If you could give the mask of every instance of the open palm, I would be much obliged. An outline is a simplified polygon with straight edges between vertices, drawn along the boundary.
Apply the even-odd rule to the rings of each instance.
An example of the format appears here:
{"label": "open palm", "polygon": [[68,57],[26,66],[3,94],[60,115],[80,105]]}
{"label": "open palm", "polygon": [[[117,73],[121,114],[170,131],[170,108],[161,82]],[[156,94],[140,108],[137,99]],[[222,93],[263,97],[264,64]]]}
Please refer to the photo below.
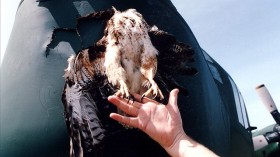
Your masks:
{"label": "open palm", "polygon": [[160,144],[164,147],[168,147],[172,145],[176,138],[181,135],[184,131],[183,130],[181,117],[178,109],[177,102],[178,88],[171,91],[168,103],[167,105],[160,104],[153,100],[148,98],[144,98],[141,103],[141,96],[136,94],[134,96],[136,100],[132,103],[128,103],[128,100],[120,98],[116,96],[111,96],[107,99],[111,102],[130,116],[130,117],[114,113],[110,114],[110,117],[120,122],[133,127],[141,129],[143,131]]}

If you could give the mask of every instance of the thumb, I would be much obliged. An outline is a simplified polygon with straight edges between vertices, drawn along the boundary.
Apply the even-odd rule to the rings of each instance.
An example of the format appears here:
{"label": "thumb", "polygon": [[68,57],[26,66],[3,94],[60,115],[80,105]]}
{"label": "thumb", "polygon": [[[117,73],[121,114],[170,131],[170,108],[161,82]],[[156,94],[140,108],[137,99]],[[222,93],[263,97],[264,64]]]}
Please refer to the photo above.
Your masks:
{"label": "thumb", "polygon": [[175,112],[178,111],[178,107],[177,102],[179,90],[177,89],[173,89],[170,93],[169,98],[168,105],[170,105],[170,106]]}

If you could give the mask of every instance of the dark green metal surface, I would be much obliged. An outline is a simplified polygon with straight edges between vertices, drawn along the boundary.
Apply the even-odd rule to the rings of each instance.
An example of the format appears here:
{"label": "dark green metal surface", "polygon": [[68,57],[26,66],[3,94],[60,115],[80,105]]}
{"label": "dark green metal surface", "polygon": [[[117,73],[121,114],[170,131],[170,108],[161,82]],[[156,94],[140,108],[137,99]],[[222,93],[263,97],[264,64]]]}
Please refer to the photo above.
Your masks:
{"label": "dark green metal surface", "polygon": [[259,150],[254,153],[254,157],[279,157],[280,153],[280,149],[278,143],[274,143],[270,144],[264,148]]}
{"label": "dark green metal surface", "polygon": [[[242,127],[238,122],[232,91],[228,84],[218,86],[210,71],[208,65],[196,40],[188,26],[169,0],[86,0],[82,1],[70,0],[47,0],[39,2],[35,0],[24,0],[19,7],[13,29],[1,68],[1,157],[18,157],[31,156],[50,157],[67,156],[69,152],[69,145],[67,132],[63,117],[63,106],[60,99],[64,81],[62,77],[67,63],[67,58],[72,54],[98,40],[103,32],[102,22],[96,23],[86,23],[81,26],[85,33],[81,33],[81,41],[74,32],[57,32],[55,40],[49,46],[48,55],[46,55],[46,49],[51,40],[54,28],[76,28],[76,18],[95,11],[105,10],[114,6],[120,10],[135,8],[141,13],[150,25],[156,25],[161,29],[175,35],[178,40],[189,44],[195,49],[195,62],[190,64],[200,72],[195,76],[175,75],[174,78],[189,91],[189,96],[179,95],[179,106],[183,120],[184,128],[189,135],[221,156],[238,156],[242,154],[252,157],[252,143],[250,138],[251,134]],[[154,142],[138,131],[133,130],[110,137],[108,144],[105,148],[105,156],[166,156],[165,152]],[[221,68],[220,72],[227,76],[228,74]],[[229,78],[225,77],[221,79],[227,80]],[[224,93],[228,88],[230,92]]]}
{"label": "dark green metal surface", "polygon": [[[263,148],[254,152],[254,157],[279,157],[280,155],[280,147],[279,142],[274,142],[269,144]],[[265,135],[266,133],[274,131],[275,124],[271,124],[273,125],[270,125],[266,127],[261,129],[254,132],[253,131],[253,135],[254,137],[260,135]]]}

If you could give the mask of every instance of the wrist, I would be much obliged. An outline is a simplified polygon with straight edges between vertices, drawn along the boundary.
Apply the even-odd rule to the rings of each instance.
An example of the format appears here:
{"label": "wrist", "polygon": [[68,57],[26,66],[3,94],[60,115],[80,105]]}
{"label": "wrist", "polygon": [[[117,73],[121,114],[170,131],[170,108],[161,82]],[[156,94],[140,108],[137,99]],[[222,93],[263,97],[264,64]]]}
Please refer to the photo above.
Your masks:
{"label": "wrist", "polygon": [[176,136],[172,144],[169,146],[164,147],[165,150],[172,156],[174,156],[179,157],[184,156],[184,149],[181,148],[185,147],[183,145],[189,146],[192,147],[193,145],[192,141],[194,141],[191,138],[186,135],[184,131],[180,131]]}
{"label": "wrist", "polygon": [[173,144],[168,147],[164,147],[164,148],[169,154],[170,155],[174,157],[180,157],[197,156],[202,156],[213,157],[217,157],[217,155],[207,148],[202,145],[198,143],[188,136],[183,132],[179,132],[181,133],[177,135],[173,143]]}

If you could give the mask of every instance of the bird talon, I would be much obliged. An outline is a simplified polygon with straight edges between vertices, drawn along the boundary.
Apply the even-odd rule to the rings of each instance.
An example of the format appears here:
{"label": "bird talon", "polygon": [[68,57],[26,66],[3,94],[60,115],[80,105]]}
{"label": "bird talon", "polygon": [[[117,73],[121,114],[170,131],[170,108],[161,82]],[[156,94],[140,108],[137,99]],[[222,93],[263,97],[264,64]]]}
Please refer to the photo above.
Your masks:
{"label": "bird talon", "polygon": [[127,103],[129,103],[130,100],[132,100],[132,105],[134,103],[135,99],[133,95],[130,95],[126,98],[128,99]]}
{"label": "bird talon", "polygon": [[131,98],[131,96],[127,96],[126,99],[127,97],[127,103],[128,105]]}
{"label": "bird talon", "polygon": [[141,97],[140,102],[143,103],[144,96],[145,98],[146,96],[144,93]]}
{"label": "bird talon", "polygon": [[151,99],[155,99],[157,96],[157,94],[154,94],[154,97]]}

